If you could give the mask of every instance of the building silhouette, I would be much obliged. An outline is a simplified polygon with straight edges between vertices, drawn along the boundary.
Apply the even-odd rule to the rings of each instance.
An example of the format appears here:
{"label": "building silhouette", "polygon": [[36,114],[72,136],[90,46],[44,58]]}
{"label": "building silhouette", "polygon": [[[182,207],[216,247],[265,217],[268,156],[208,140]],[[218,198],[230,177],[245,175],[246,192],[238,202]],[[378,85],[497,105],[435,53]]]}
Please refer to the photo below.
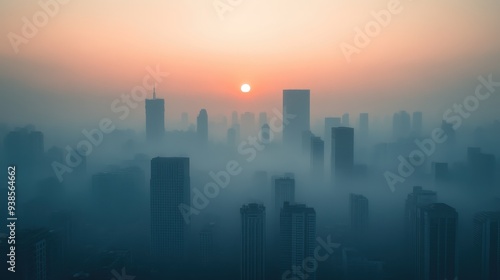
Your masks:
{"label": "building silhouette", "polygon": [[456,279],[457,275],[457,225],[458,215],[455,209],[444,203],[435,203],[419,207],[417,211],[416,238],[416,271],[415,275],[417,280],[441,279]]}
{"label": "building silhouette", "polygon": [[283,177],[275,177],[273,181],[274,181],[275,196],[275,209],[278,214],[282,207],[285,202],[295,203],[295,179],[290,176],[285,176]]}
{"label": "building silhouette", "polygon": [[310,159],[311,171],[314,178],[319,178],[319,179],[323,178],[324,174],[324,153],[325,155],[324,146],[324,141],[319,137],[315,137],[317,136],[311,138],[310,145],[311,146],[310,151]]}
{"label": "building silhouette", "polygon": [[[283,121],[283,143],[287,146],[299,150],[301,146],[302,132],[310,130],[310,90],[305,90],[291,89],[289,90],[283,90],[283,114],[285,117]],[[287,119],[286,116],[293,116]]]}
{"label": "building silhouette", "polygon": [[181,212],[179,206],[183,204],[189,207],[190,203],[190,169],[189,158],[174,158],[156,157],[151,160],[150,198],[151,216],[151,251],[153,259],[160,265],[169,265],[174,266],[183,262],[185,250],[187,229],[187,225]]}
{"label": "building silhouette", "polygon": [[198,143],[202,145],[206,145],[208,142],[208,115],[206,110],[202,109],[199,114],[197,118],[197,131]]}
{"label": "building silhouette", "polygon": [[399,140],[399,139],[408,137],[411,130],[411,118],[409,114],[405,111],[401,111],[393,114],[393,136],[395,140]]}
{"label": "building silhouette", "polygon": [[153,95],[153,99],[145,99],[146,121],[146,136],[147,140],[153,142],[157,142],[163,140],[165,132],[165,108],[164,99],[156,99],[156,91],[154,87]]}
{"label": "building silhouette", "polygon": [[479,273],[477,275],[477,280],[485,280],[500,279],[500,212],[482,212],[475,215],[474,220],[474,244],[475,250],[474,259],[477,263],[475,267]]}
{"label": "building silhouette", "polygon": [[332,174],[341,175],[341,173],[347,173],[351,172],[354,166],[354,129],[347,127],[339,127],[335,128],[332,128],[331,135],[332,135],[331,150],[331,162]]}
{"label": "building silhouette", "polygon": [[359,118],[359,131],[360,135],[359,136],[362,141],[366,141],[369,135],[369,114],[367,113],[360,113]]}
{"label": "building silhouette", "polygon": [[266,235],[266,213],[264,205],[260,204],[252,203],[243,206],[240,210],[242,225],[242,238],[241,242],[242,246],[241,269],[241,280],[265,280],[265,267]]}
{"label": "building silhouette", "polygon": [[369,222],[369,201],[365,196],[356,194],[350,194],[350,200],[349,204],[350,212],[350,218],[351,230],[354,235],[358,236],[366,232],[368,228]]}
{"label": "building silhouette", "polygon": [[[295,267],[302,267],[303,261],[309,258],[314,258],[314,251],[316,247],[316,213],[314,209],[302,204],[292,204],[285,202],[280,213],[280,277],[287,271],[291,271]],[[308,272],[308,279],[312,280],[316,280],[316,272]]]}

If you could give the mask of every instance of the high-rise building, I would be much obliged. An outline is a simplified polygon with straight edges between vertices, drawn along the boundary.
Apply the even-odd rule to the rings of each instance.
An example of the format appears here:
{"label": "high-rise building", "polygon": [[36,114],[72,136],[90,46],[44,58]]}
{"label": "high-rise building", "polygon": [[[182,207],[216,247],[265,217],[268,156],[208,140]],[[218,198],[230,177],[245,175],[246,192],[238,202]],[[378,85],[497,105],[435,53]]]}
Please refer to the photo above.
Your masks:
{"label": "high-rise building", "polygon": [[266,123],[267,124],[262,125],[261,129],[259,133],[259,139],[263,144],[267,144],[271,143],[273,139],[273,135],[269,125]]}
{"label": "high-rise building", "polygon": [[245,205],[240,209],[242,224],[242,247],[241,270],[241,280],[265,280],[265,252],[266,248],[265,244],[266,238],[266,232],[265,228],[266,220],[265,208],[263,204],[250,203],[252,204]]}
{"label": "high-rise building", "polygon": [[448,163],[444,162],[432,162],[431,166],[433,178],[435,182],[444,182],[449,179],[449,174]]}
{"label": "high-rise building", "polygon": [[353,170],[354,162],[354,129],[347,127],[338,127],[336,128],[332,128],[331,135],[332,135],[331,150],[331,162],[332,174],[343,173],[347,173]]}
{"label": "high-rise building", "polygon": [[457,275],[457,225],[458,215],[455,209],[444,203],[435,203],[420,207],[417,209],[416,239],[416,271],[415,275],[417,280],[441,279],[456,279]]}
{"label": "high-rise building", "polygon": [[311,144],[311,140],[314,136],[314,135],[311,131],[307,130],[302,132],[302,151],[303,155],[308,156],[309,156],[310,152]]}
{"label": "high-rise building", "polygon": [[165,110],[164,99],[156,99],[156,91],[154,88],[153,95],[153,99],[145,99],[146,121],[146,136],[147,140],[155,142],[163,139],[165,132]]}
{"label": "high-rise building", "polygon": [[350,212],[351,230],[356,236],[364,232],[368,229],[369,221],[369,201],[365,196],[361,195],[354,194],[350,194],[350,202],[349,204],[350,208]]}
{"label": "high-rise building", "polygon": [[474,236],[475,252],[474,259],[477,263],[476,267],[479,273],[476,275],[478,280],[487,280],[500,279],[500,212],[482,212],[475,215],[474,220]]}
{"label": "high-rise building", "polygon": [[275,209],[279,214],[279,210],[283,207],[284,202],[288,202],[293,203],[295,202],[295,179],[290,176],[280,177],[274,178],[275,200]]}
{"label": "high-rise building", "polygon": [[208,115],[206,110],[202,109],[199,114],[197,118],[197,130],[198,140],[201,145],[204,145],[208,143]]}
{"label": "high-rise building", "polygon": [[185,250],[185,241],[187,230],[187,224],[180,210],[180,205],[183,204],[189,207],[190,203],[190,173],[189,158],[174,158],[156,157],[151,160],[150,198],[151,216],[151,251],[153,259],[163,264],[169,264],[174,265],[182,262]]}
{"label": "high-rise building", "polygon": [[[302,204],[292,204],[285,202],[280,213],[280,276],[284,274],[287,271],[291,271],[295,267],[302,267],[303,261],[309,258],[314,259],[314,252],[316,245],[316,213],[314,209]],[[312,280],[316,279],[316,272],[308,272],[308,279]]]}
{"label": "high-rise building", "polygon": [[[310,90],[291,90],[283,90],[283,115],[285,116],[283,122],[283,143],[287,146],[298,150],[301,146],[302,132],[310,130]],[[292,116],[289,118],[286,116]]]}
{"label": "high-rise building", "polygon": [[369,135],[369,114],[367,113],[361,113],[359,117],[359,127],[360,139],[362,139],[363,141],[367,141],[366,140]]}
{"label": "high-rise building", "polygon": [[311,167],[312,175],[317,178],[322,178],[324,174],[324,141],[319,137],[312,137],[311,140],[310,144],[311,148],[310,157],[310,163]]}
{"label": "high-rise building", "polygon": [[213,262],[215,256],[214,239],[214,231],[215,223],[212,222],[205,225],[201,230],[199,235],[200,247],[200,263],[203,268],[209,267]]}
{"label": "high-rise building", "polygon": [[423,190],[423,188],[419,186],[414,186],[412,193],[408,194],[405,204],[405,228],[408,247],[408,254],[410,257],[410,264],[415,270],[416,262],[416,233],[417,215],[417,211],[419,207],[431,204],[437,202],[437,196],[436,192],[427,190]]}

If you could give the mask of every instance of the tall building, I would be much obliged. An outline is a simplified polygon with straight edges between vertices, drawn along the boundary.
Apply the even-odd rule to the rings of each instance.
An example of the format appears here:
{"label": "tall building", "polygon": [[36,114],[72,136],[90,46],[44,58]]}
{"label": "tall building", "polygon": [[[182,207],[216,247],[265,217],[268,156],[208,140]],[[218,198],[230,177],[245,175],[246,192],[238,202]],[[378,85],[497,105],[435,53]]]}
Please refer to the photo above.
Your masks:
{"label": "tall building", "polygon": [[444,203],[435,203],[420,207],[417,211],[416,238],[416,271],[415,275],[417,280],[441,279],[456,279],[457,275],[457,225],[458,215],[455,209]]}
{"label": "tall building", "polygon": [[475,215],[474,220],[474,236],[475,252],[474,259],[477,263],[476,267],[478,272],[477,277],[478,280],[487,280],[500,279],[500,212],[482,212]]}
{"label": "tall building", "polygon": [[32,176],[42,162],[44,155],[44,136],[42,132],[38,131],[37,132],[33,126],[27,126],[23,128],[18,128],[5,134],[3,151],[8,164],[14,164]]}
{"label": "tall building", "polygon": [[448,163],[446,162],[432,162],[431,166],[432,170],[432,175],[435,182],[444,182],[448,180],[449,178],[449,172]]}
{"label": "tall building", "polygon": [[199,235],[200,247],[200,263],[203,268],[209,267],[213,262],[215,256],[214,239],[214,229],[215,223],[212,222],[205,225],[201,230]]}
{"label": "tall building", "polygon": [[146,121],[146,136],[147,140],[155,142],[163,139],[165,132],[165,110],[164,99],[156,99],[156,91],[154,88],[153,95],[153,99],[145,99]]}
{"label": "tall building", "polygon": [[361,113],[359,117],[359,127],[360,139],[362,139],[363,141],[367,141],[366,140],[369,135],[369,114],[367,113]]}
{"label": "tall building", "polygon": [[331,162],[332,174],[343,173],[347,173],[353,170],[354,162],[354,129],[347,127],[338,127],[336,128],[332,128],[331,135],[332,135],[331,152]]}
{"label": "tall building", "polygon": [[315,178],[322,178],[324,174],[324,141],[319,137],[312,137],[310,143],[311,148],[310,157],[310,162],[312,174]]}
{"label": "tall building", "polygon": [[285,202],[295,203],[295,179],[290,176],[285,176],[283,177],[274,178],[275,200],[275,210],[279,212]]}
{"label": "tall building", "polygon": [[311,140],[314,136],[314,135],[311,131],[307,130],[302,132],[302,142],[301,140],[302,147],[302,151],[303,155],[308,156],[309,156],[310,152],[311,144]]}
{"label": "tall building", "polygon": [[431,204],[437,202],[437,196],[436,192],[427,190],[423,190],[423,188],[419,186],[414,186],[412,193],[408,194],[405,204],[405,228],[408,247],[408,254],[410,258],[410,264],[413,269],[415,269],[416,263],[416,243],[417,211],[419,207]]}
{"label": "tall building", "polygon": [[262,124],[259,135],[259,140],[261,140],[263,144],[267,144],[271,143],[273,139],[273,135],[269,125],[267,123],[263,125]]}
{"label": "tall building", "polygon": [[161,264],[169,264],[173,265],[177,264],[183,260],[187,230],[187,225],[179,208],[182,203],[188,206],[190,205],[190,173],[189,158],[174,158],[156,157],[151,160],[150,198],[151,216],[151,251],[153,259]]}
{"label": "tall building", "polygon": [[[293,90],[283,90],[283,113],[284,117],[283,124],[283,143],[287,146],[298,150],[301,146],[302,132],[310,130],[310,90]],[[286,116],[292,116],[294,117],[287,118]]]}
{"label": "tall building", "polygon": [[266,248],[265,243],[266,238],[265,221],[266,217],[264,205],[252,203],[251,204],[245,205],[240,209],[242,224],[242,247],[241,270],[241,280],[265,280],[265,252]]}
{"label": "tall building", "polygon": [[368,229],[369,221],[369,204],[368,200],[365,196],[361,195],[354,194],[350,194],[350,204],[349,202],[350,212],[351,230],[356,236],[364,232]]}
{"label": "tall building", "polygon": [[208,143],[208,115],[206,110],[202,109],[199,114],[197,118],[197,132],[198,140],[200,144],[204,145]]}
{"label": "tall building", "polygon": [[[280,276],[287,271],[292,271],[294,267],[302,267],[303,261],[309,258],[314,259],[314,252],[316,245],[316,213],[314,209],[302,204],[292,204],[285,202],[280,214]],[[307,272],[309,277],[306,279],[315,280],[316,278],[316,272]]]}

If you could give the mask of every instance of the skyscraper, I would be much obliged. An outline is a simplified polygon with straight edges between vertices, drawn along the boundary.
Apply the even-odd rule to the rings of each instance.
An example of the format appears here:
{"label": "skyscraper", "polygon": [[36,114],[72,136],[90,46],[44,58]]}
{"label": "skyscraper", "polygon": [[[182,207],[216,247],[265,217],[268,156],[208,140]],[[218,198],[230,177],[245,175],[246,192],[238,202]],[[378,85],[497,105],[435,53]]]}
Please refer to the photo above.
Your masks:
{"label": "skyscraper", "polygon": [[[314,252],[316,245],[316,213],[314,209],[302,204],[292,204],[285,202],[280,214],[280,277],[287,271],[291,271],[295,267],[302,267],[303,261],[309,258],[314,258]],[[316,272],[307,272],[309,277],[306,279],[315,280],[316,278]]]}
{"label": "skyscraper", "polygon": [[393,135],[394,139],[399,140],[397,139],[408,137],[411,130],[411,119],[409,114],[405,111],[401,111],[396,113],[393,115]]}
{"label": "skyscraper", "polygon": [[312,137],[310,143],[311,148],[309,149],[311,150],[310,155],[310,162],[312,174],[315,178],[322,178],[324,173],[324,141],[319,137]]}
{"label": "skyscraper", "polygon": [[266,238],[265,221],[266,217],[265,208],[262,204],[251,203],[243,206],[240,210],[242,225],[242,247],[241,270],[241,280],[265,280],[265,242]]}
{"label": "skyscraper", "polygon": [[351,230],[356,236],[364,232],[368,229],[369,217],[369,204],[368,200],[365,196],[361,195],[354,194],[350,194],[350,204],[349,202],[350,210]]}
{"label": "skyscraper", "polygon": [[415,275],[417,280],[441,279],[456,279],[457,275],[457,225],[458,215],[455,209],[444,203],[435,203],[419,207],[417,213],[416,236],[416,271]]}
{"label": "skyscraper", "polygon": [[156,99],[156,91],[154,87],[153,95],[153,99],[145,99],[146,121],[146,137],[148,141],[152,141],[154,142],[162,140],[164,136],[165,132],[165,125],[164,120],[165,116],[164,105],[164,99]]}
{"label": "skyscraper", "polygon": [[199,114],[197,118],[197,132],[199,144],[204,145],[208,143],[208,115],[206,110],[202,109]]}
{"label": "skyscraper", "polygon": [[183,260],[187,227],[179,207],[182,203],[188,206],[190,205],[190,181],[189,158],[172,158],[156,157],[151,160],[150,198],[151,210],[151,251],[153,259],[163,264],[169,264],[173,265],[178,264]]}
{"label": "skyscraper", "polygon": [[332,128],[331,135],[332,135],[331,152],[331,162],[332,174],[344,173],[348,173],[353,170],[354,162],[354,129],[347,127],[338,127],[336,128]]}
{"label": "skyscraper", "polygon": [[295,202],[295,179],[288,176],[274,178],[275,198],[275,209],[278,213],[283,206],[283,202],[288,202],[292,203]]}
{"label": "skyscraper", "polygon": [[[287,146],[298,150],[301,146],[302,132],[310,130],[310,90],[291,90],[283,90],[283,115],[285,116],[283,122],[283,143]],[[286,117],[290,115],[290,119]]]}
{"label": "skyscraper", "polygon": [[477,280],[487,280],[500,279],[500,212],[482,212],[475,215],[474,220],[474,236],[475,252],[474,259],[477,263],[477,267],[479,272],[477,275]]}
{"label": "skyscraper", "polygon": [[408,247],[408,254],[410,257],[410,264],[414,271],[416,264],[416,243],[417,211],[419,207],[427,205],[436,202],[437,198],[436,192],[427,190],[423,190],[423,188],[419,186],[414,186],[412,193],[408,194],[405,204],[405,228]]}

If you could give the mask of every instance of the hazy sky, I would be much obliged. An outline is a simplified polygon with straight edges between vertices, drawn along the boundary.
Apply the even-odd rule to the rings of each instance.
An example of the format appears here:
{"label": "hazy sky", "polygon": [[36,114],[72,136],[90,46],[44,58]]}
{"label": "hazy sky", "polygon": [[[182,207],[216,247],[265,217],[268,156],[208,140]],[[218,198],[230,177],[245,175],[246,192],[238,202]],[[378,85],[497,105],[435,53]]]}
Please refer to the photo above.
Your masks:
{"label": "hazy sky", "polygon": [[[22,35],[23,16],[33,22],[33,15],[42,10],[37,1],[0,1],[1,35],[0,48],[1,122],[30,123],[59,120],[63,124],[89,121],[114,114],[109,109],[111,101],[142,83],[146,67],[159,65],[162,71],[169,72],[170,76],[157,86],[158,95],[166,99],[166,117],[179,119],[182,111],[188,111],[192,122],[201,108],[207,108],[209,116],[228,114],[234,109],[242,111],[271,111],[274,107],[281,108],[281,93],[283,88],[311,88],[312,118],[327,115],[339,115],[345,112],[392,112],[402,108],[410,111],[421,109],[433,116],[442,114],[444,110],[474,91],[478,75],[492,74],[500,81],[499,1],[440,0],[400,1],[401,11],[357,54],[352,55],[350,64],[345,58],[340,47],[343,42],[354,45],[355,28],[361,28],[374,19],[371,13],[386,9],[391,0],[308,0],[244,0],[225,13],[223,21],[215,9],[213,0],[166,0],[125,1],[69,0],[27,43],[19,45],[19,53],[15,53],[8,36],[10,32]],[[142,103],[127,122],[142,124],[144,111]],[[250,94],[242,94],[239,89],[243,82],[253,86]],[[483,114],[493,113],[493,109],[484,109]],[[491,103],[500,104],[498,95]]]}

